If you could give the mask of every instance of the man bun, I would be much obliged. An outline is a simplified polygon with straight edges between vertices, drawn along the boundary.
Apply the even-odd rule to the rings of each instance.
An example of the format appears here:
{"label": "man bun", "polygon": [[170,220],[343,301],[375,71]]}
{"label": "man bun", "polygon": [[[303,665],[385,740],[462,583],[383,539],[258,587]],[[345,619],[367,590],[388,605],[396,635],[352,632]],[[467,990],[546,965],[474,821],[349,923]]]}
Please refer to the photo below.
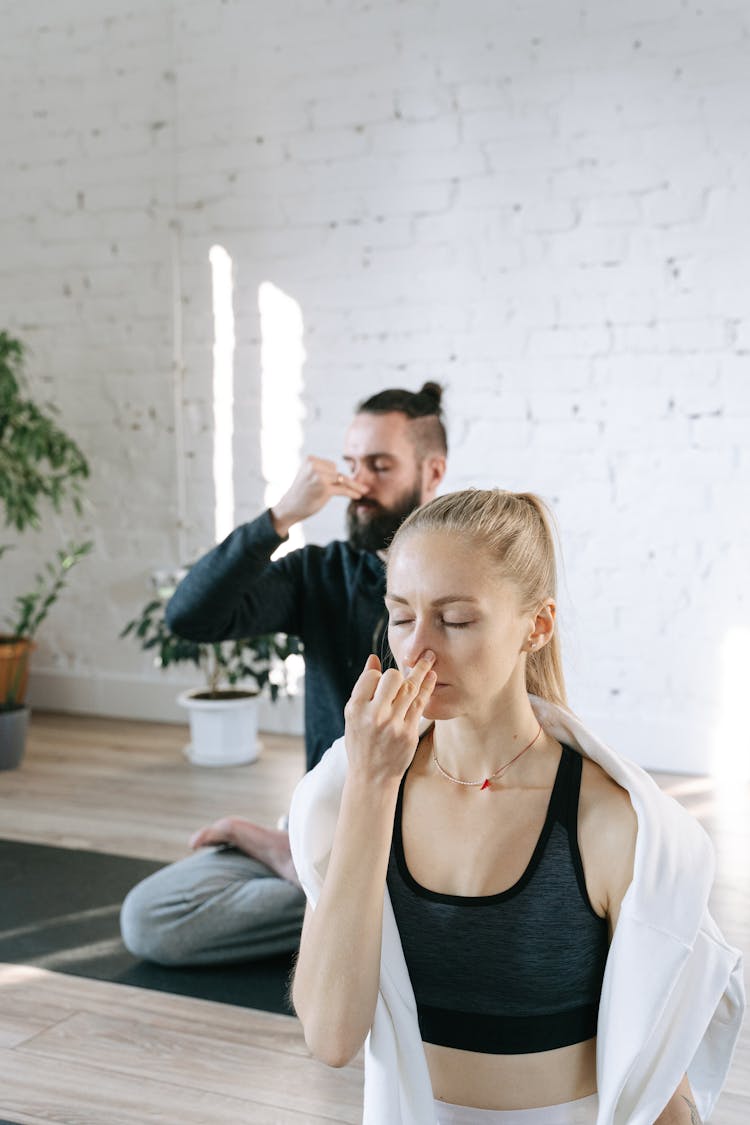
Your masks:
{"label": "man bun", "polygon": [[440,411],[442,401],[443,387],[439,384],[433,381],[429,381],[424,383],[418,394],[430,398],[434,403],[436,408],[436,412]]}
{"label": "man bun", "polygon": [[414,438],[420,458],[436,450],[443,455],[447,455],[447,437],[442,412],[443,387],[435,381],[426,381],[420,390],[415,392],[400,388],[392,388],[381,391],[359,403],[357,413],[380,414],[398,412],[403,414],[414,423]]}

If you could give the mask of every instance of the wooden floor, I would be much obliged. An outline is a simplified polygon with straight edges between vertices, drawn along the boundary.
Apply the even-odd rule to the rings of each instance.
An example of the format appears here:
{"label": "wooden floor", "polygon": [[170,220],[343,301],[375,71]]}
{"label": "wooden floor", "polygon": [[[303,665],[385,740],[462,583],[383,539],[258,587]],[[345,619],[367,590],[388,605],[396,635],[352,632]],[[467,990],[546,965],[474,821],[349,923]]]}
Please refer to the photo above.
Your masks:
{"label": "wooden floor", "polygon": [[[361,1115],[362,1064],[330,1072],[307,1056],[299,1025],[293,1018],[53,973],[32,966],[0,965],[0,1116],[25,1125],[279,1125],[359,1122]],[[34,715],[27,758],[19,771],[0,773],[0,837],[166,860],[185,855],[187,836],[200,825],[233,811],[271,825],[284,812],[303,762],[301,740],[265,734],[263,757],[251,766],[214,770],[191,766],[181,754],[187,731],[182,727],[55,715]],[[750,955],[750,790],[702,779],[659,776],[658,781],[700,819],[715,840],[718,864],[713,910],[728,939]],[[750,1035],[745,1028],[726,1089],[713,1116],[714,1125],[750,1124]]]}

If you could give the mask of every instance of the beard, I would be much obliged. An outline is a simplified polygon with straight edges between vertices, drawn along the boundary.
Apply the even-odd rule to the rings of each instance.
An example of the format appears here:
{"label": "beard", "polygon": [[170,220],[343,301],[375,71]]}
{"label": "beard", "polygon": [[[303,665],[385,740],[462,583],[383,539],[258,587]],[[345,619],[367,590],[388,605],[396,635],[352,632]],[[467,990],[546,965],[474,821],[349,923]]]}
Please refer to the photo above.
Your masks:
{"label": "beard", "polygon": [[346,515],[348,539],[351,546],[358,550],[365,550],[373,552],[387,549],[394,535],[406,517],[422,503],[421,489],[415,485],[411,490],[405,493],[395,505],[387,507],[365,497],[358,501],[351,501],[348,506]]}

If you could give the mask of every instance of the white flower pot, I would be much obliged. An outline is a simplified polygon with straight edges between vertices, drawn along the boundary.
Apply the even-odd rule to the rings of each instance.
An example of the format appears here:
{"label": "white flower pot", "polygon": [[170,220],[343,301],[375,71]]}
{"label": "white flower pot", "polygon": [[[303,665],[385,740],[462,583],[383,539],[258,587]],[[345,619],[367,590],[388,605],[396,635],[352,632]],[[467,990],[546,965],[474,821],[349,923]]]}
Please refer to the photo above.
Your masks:
{"label": "white flower pot", "polygon": [[200,698],[208,693],[197,691],[184,691],[178,698],[178,703],[188,709],[191,735],[191,742],[185,749],[186,756],[196,765],[212,767],[253,763],[259,755],[261,746],[257,739],[258,719],[258,695],[235,691],[227,693],[224,698]]}

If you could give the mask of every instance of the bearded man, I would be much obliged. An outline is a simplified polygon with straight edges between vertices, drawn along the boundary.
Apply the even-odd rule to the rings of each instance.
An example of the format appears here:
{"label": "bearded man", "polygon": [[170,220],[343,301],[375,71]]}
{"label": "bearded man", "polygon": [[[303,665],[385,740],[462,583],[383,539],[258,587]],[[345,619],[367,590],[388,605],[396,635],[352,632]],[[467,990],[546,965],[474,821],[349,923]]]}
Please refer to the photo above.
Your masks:
{"label": "bearded man", "polygon": [[[305,742],[308,771],[344,730],[343,710],[369,653],[383,654],[385,644],[384,557],[393,534],[411,511],[433,498],[445,474],[447,443],[441,408],[442,387],[428,382],[417,392],[400,389],[385,390],[360,403],[345,435],[342,470],[333,461],[309,456],[282,500],[254,520],[239,527],[192,567],[167,606],[166,622],[175,634],[204,643],[279,632],[295,635],[303,641],[305,661]],[[167,965],[197,965],[254,959],[298,948],[305,903],[292,863],[287,832],[261,827],[239,817],[225,817],[195,832],[189,843],[198,852],[153,874],[130,891],[120,912],[123,941],[132,954]],[[293,525],[319,512],[333,497],[347,497],[347,538],[321,546],[309,545],[270,561]]]}

